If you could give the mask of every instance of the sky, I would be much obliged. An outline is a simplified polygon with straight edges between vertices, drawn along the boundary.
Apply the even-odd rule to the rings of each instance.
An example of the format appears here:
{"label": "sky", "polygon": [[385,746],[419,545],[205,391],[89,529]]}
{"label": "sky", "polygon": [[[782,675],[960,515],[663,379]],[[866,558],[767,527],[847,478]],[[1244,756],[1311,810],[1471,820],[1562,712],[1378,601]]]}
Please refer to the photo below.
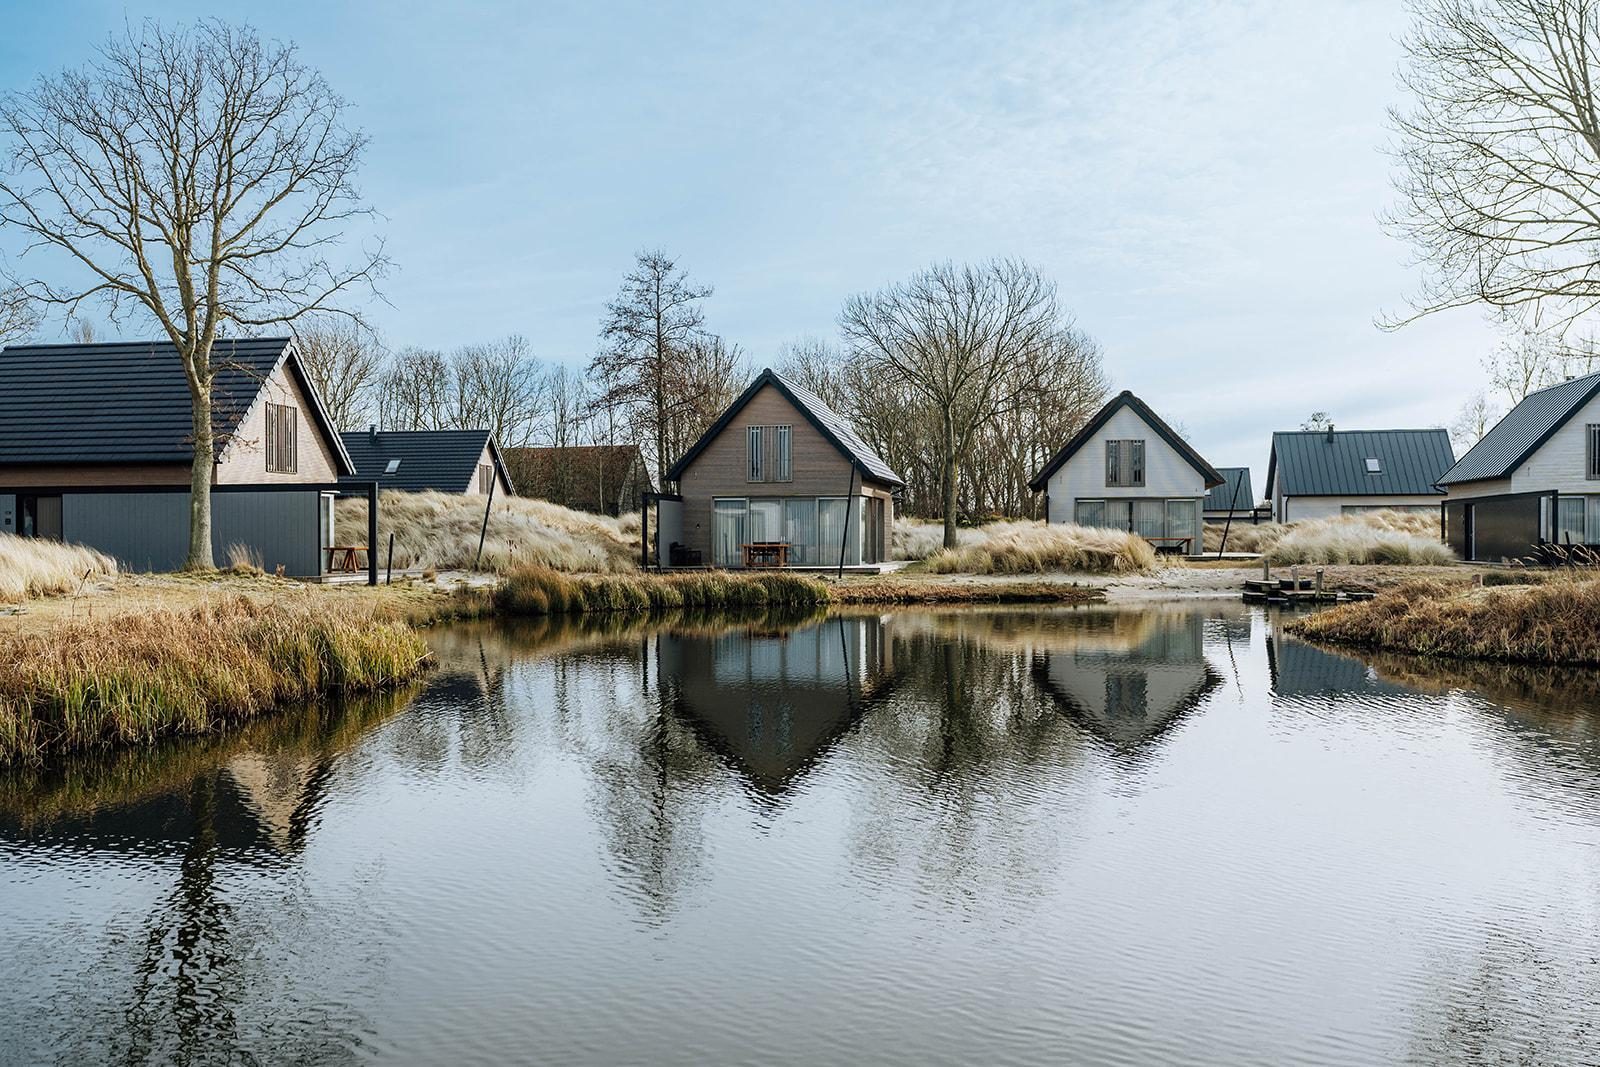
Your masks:
{"label": "sky", "polygon": [[640,249],[662,248],[716,293],[706,302],[707,326],[743,347],[756,368],[773,362],[784,341],[837,335],[837,313],[847,296],[895,282],[936,261],[1022,256],[1057,281],[1063,307],[1101,344],[1112,388],[1137,392],[1217,466],[1251,466],[1262,493],[1271,434],[1324,409],[1345,429],[1448,425],[1484,380],[1481,362],[1498,337],[1479,313],[1464,309],[1384,333],[1374,319],[1404,309],[1421,276],[1408,248],[1385,234],[1377,218],[1393,199],[1385,108],[1405,102],[1395,81],[1405,16],[1398,3],[831,3],[274,3],[225,12],[219,4],[5,3],[0,3],[0,89],[83,63],[110,31],[148,16],[172,22],[223,12],[299,49],[352,105],[352,119],[371,139],[359,181],[397,267],[367,311],[389,344],[446,348],[520,332],[543,360],[583,366],[595,349],[601,313]]}

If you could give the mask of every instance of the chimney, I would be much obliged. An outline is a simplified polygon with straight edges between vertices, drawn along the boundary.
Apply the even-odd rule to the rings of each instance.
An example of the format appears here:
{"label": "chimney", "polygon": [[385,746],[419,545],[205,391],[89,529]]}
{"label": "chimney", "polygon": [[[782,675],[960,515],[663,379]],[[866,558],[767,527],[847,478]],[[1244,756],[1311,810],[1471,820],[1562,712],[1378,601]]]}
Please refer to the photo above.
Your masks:
{"label": "chimney", "polygon": [[1335,430],[1334,425],[1330,422],[1327,429],[1327,443],[1331,445],[1334,443],[1335,437]]}
{"label": "chimney", "polygon": [[378,434],[378,427],[376,423],[371,423],[369,426],[369,436],[371,440],[376,441]]}

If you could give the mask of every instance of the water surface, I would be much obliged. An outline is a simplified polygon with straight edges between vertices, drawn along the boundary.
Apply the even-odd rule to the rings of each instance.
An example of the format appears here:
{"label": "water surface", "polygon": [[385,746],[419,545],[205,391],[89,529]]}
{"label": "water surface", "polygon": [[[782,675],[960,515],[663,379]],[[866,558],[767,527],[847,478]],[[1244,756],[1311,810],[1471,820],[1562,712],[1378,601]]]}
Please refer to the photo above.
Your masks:
{"label": "water surface", "polygon": [[461,627],[436,635],[442,670],[414,693],[337,710],[295,712],[223,737],[0,776],[0,1062],[182,1062],[1126,1064],[1600,1063],[1600,687],[1593,672],[1442,668],[1411,659],[1347,657],[1291,640],[1260,610],[1214,606],[890,613],[580,629]]}

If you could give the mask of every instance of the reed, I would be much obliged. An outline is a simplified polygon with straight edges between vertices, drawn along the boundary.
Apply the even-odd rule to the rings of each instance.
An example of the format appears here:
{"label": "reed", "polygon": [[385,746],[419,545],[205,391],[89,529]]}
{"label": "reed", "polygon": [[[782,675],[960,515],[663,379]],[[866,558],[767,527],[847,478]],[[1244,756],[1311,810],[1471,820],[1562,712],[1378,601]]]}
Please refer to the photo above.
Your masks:
{"label": "reed", "polygon": [[1154,550],[1146,540],[1127,531],[1040,522],[1000,522],[966,532],[968,541],[955,549],[939,549],[926,557],[926,566],[931,573],[1025,574],[1067,571],[1099,573],[1143,573],[1154,569],[1158,560]]}
{"label": "reed", "polygon": [[[1228,530],[1227,551],[1263,553],[1274,564],[1339,564],[1438,565],[1455,561],[1454,554],[1440,539],[1438,514],[1381,510],[1285,524],[1254,524],[1234,522]],[[1215,552],[1221,547],[1222,526],[1207,524],[1203,541],[1206,551]]]}
{"label": "reed", "polygon": [[[519,497],[497,497],[491,506],[485,497],[446,493],[385,491],[379,495],[379,561],[386,566],[389,534],[395,537],[394,566],[398,568],[479,569],[503,574],[522,567],[535,566],[566,572],[629,572],[637,569],[639,517],[635,515],[617,519],[569,509],[545,501]],[[366,541],[368,516],[366,498],[347,498],[336,501],[336,529],[340,540]],[[482,559],[478,557],[480,533],[483,537]],[[486,506],[489,513],[486,533],[483,526]]]}
{"label": "reed", "polygon": [[115,562],[108,556],[84,546],[0,533],[0,602],[17,602],[36,597],[62,594],[75,590],[84,580],[112,576],[117,570]]}
{"label": "reed", "polygon": [[311,594],[261,601],[242,596],[213,598],[185,611],[156,611],[65,621],[51,627],[6,635],[0,642],[0,763],[39,759],[43,755],[112,745],[145,743],[170,735],[201,734],[282,706],[331,695],[379,691],[405,682],[423,671],[430,657],[422,638],[404,622],[359,602],[338,603]]}
{"label": "reed", "polygon": [[1600,666],[1600,578],[1579,573],[1554,576],[1536,584],[1487,587],[1435,581],[1407,582],[1383,592],[1368,602],[1338,606],[1292,623],[1288,630],[1303,637],[1339,644],[1440,657],[1526,663]]}
{"label": "reed", "polygon": [[568,575],[543,566],[518,569],[504,578],[495,592],[495,607],[503,614],[517,616],[652,612],[687,609],[716,610],[778,606],[809,607],[829,603],[829,587],[816,579],[782,573],[740,574],[712,571],[678,575]]}

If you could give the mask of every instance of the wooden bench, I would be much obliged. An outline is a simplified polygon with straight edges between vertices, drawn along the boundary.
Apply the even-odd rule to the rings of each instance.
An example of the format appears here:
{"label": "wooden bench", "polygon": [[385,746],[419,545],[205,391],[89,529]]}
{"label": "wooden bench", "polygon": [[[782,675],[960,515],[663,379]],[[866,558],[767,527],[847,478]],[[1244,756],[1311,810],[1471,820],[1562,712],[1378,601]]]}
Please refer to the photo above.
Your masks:
{"label": "wooden bench", "polygon": [[368,549],[366,545],[338,545],[328,547],[329,558],[328,571],[335,573],[353,573],[365,569],[359,558],[358,553],[367,553]]}
{"label": "wooden bench", "polygon": [[748,568],[764,568],[771,567],[782,568],[788,566],[788,556],[789,544],[785,542],[754,542],[741,545],[744,566]]}
{"label": "wooden bench", "polygon": [[1158,553],[1181,554],[1190,555],[1193,541],[1193,537],[1179,536],[1158,536],[1145,538]]}

